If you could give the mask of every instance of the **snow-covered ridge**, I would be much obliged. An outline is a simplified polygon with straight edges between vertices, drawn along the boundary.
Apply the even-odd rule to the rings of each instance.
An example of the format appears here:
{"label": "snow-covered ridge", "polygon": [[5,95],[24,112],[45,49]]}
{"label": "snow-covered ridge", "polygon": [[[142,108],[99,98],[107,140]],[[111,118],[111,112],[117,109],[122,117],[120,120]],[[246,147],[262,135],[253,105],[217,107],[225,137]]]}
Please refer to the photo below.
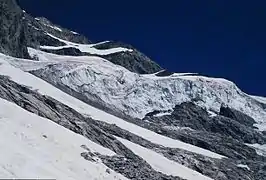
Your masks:
{"label": "snow-covered ridge", "polygon": [[[222,104],[238,110],[254,118],[257,122],[256,126],[262,130],[266,130],[266,111],[261,104],[243,92],[233,83],[225,79],[219,78],[213,78],[184,74],[176,74],[169,76],[159,77],[154,74],[144,75],[133,73],[122,67],[114,64],[102,58],[90,57],[80,57],[60,56],[30,49],[30,56],[38,56],[40,61],[47,62],[49,60],[51,64],[54,64],[53,69],[58,73],[51,75],[51,68],[42,66],[42,73],[61,84],[65,85],[78,92],[87,92],[98,97],[110,107],[115,108],[124,113],[133,117],[142,118],[148,113],[156,110],[165,111],[172,109],[178,104],[188,101],[193,101],[199,105],[215,113],[218,113]],[[20,67],[19,61],[17,66]]]}
{"label": "snow-covered ridge", "polygon": [[80,145],[86,145],[91,151],[110,156],[114,155],[115,153],[91,141],[86,138],[71,131],[47,119],[40,117],[25,110],[14,104],[0,98],[0,136],[2,137],[0,140],[1,151],[0,156],[0,178],[42,178],[51,179],[72,180],[77,179],[81,180],[92,179],[98,180],[113,179],[126,179],[126,178],[110,169],[110,173],[105,172],[107,168],[100,160],[97,162],[91,162],[86,160],[79,154],[85,151]]}
{"label": "snow-covered ridge", "polygon": [[103,50],[94,48],[93,46],[100,45],[98,44],[103,44],[110,41],[106,41],[94,44],[79,44],[67,41],[54,36],[48,33],[46,34],[50,36],[52,36],[51,37],[60,41],[66,44],[65,46],[56,46],[58,47],[50,46],[40,46],[41,49],[52,50],[59,50],[65,48],[74,48],[78,49],[82,52],[91,54],[96,55],[107,55],[120,52],[131,52],[134,50],[120,47],[116,48],[106,49]]}

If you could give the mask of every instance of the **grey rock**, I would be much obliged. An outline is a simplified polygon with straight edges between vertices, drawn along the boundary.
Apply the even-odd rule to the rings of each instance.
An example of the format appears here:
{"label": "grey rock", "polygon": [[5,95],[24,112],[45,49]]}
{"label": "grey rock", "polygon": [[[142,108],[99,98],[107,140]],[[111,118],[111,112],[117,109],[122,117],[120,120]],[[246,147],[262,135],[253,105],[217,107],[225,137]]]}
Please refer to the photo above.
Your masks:
{"label": "grey rock", "polygon": [[83,152],[82,151],[81,155],[83,158],[87,160],[92,162],[96,162],[96,161],[89,153]]}
{"label": "grey rock", "polygon": [[123,52],[111,54],[110,55],[100,56],[110,61],[115,64],[120,65],[124,67],[130,71],[141,74],[148,74],[157,72],[163,69],[157,64],[146,56],[140,52],[136,50],[133,50],[133,52]]}
{"label": "grey rock", "polygon": [[132,52],[128,52],[116,53],[108,55],[102,56],[104,58],[116,64],[120,65],[133,72],[135,72],[141,74],[148,74],[157,72],[163,69],[160,66],[145,55],[132,46],[121,42],[110,41],[105,43],[94,46],[94,48],[104,50],[102,49],[107,49],[121,47],[131,49],[134,51]]}
{"label": "grey rock", "polygon": [[230,118],[239,122],[240,123],[245,125],[251,127],[256,123],[255,120],[247,115],[236,110],[228,107],[222,106],[221,106],[219,115],[224,116]]}
{"label": "grey rock", "polygon": [[104,164],[105,164],[110,168],[130,179],[139,180],[180,180],[182,179],[178,177],[168,176],[163,174],[159,172],[154,171],[149,165],[146,165],[145,161],[136,156],[131,158],[127,158],[119,156],[114,156],[110,157],[106,156],[101,156],[101,158]]}
{"label": "grey rock", "polygon": [[[84,36],[79,34],[75,34],[70,31],[70,30],[63,28],[58,25],[54,24],[47,19],[43,17],[41,17],[35,18],[30,15],[26,13],[24,13],[24,15],[25,21],[27,26],[30,31],[28,34],[33,36],[33,40],[36,39],[41,39],[40,36],[41,36],[40,32],[42,32],[42,34],[46,34],[48,33],[61,39],[69,41],[78,43],[85,44],[92,43]],[[46,45],[44,44],[39,44],[42,45]],[[56,44],[52,45],[55,46]],[[61,30],[56,30],[59,29]]]}
{"label": "grey rock", "polygon": [[163,70],[161,71],[157,73],[156,72],[156,76],[160,77],[164,77],[169,76],[173,74],[173,72],[170,72],[166,70]]}
{"label": "grey rock", "polygon": [[22,57],[29,58],[29,57],[26,46],[27,44],[26,28],[25,24],[23,20],[23,13],[19,6],[17,5],[15,0],[0,0],[0,52],[11,56],[18,57]]}
{"label": "grey rock", "polygon": [[145,120],[156,123],[159,123],[164,126],[188,127],[194,130],[205,131],[222,135],[226,137],[230,137],[246,143],[255,143],[264,144],[266,141],[266,136],[254,129],[252,125],[254,120],[246,115],[240,112],[228,108],[228,112],[234,112],[236,116],[237,114],[238,120],[221,116],[210,117],[207,111],[191,102],[183,103],[175,107],[171,115],[160,117],[150,116],[150,114],[158,112],[151,112],[146,116]]}
{"label": "grey rock", "polygon": [[111,169],[106,169],[106,171],[109,175],[111,173],[110,170]]}
{"label": "grey rock", "polygon": [[64,48],[57,50],[47,50],[43,49],[43,51],[50,53],[61,55],[74,56],[85,56],[85,55],[89,56],[89,54],[81,52],[79,49],[74,48],[70,47],[71,48]]}
{"label": "grey rock", "polygon": [[103,57],[108,60],[115,64],[120,65],[133,72],[141,74],[147,74],[154,73],[162,69],[158,66],[157,65],[154,61],[148,60],[146,59],[147,57],[141,55],[140,52],[136,52],[136,51],[134,52],[130,52],[118,53],[110,55],[104,56]]}

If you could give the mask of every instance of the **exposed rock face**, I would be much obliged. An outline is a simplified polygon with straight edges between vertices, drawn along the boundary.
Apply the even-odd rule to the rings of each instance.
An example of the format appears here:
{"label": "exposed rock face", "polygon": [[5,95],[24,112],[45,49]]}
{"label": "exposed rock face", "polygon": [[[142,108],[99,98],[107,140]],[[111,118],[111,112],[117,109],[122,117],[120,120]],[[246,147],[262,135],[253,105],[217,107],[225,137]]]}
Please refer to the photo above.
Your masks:
{"label": "exposed rock face", "polygon": [[[143,161],[140,157],[136,156],[132,158],[128,158],[117,156],[108,157],[104,156],[100,156],[103,160],[104,165],[105,164],[112,169],[122,174],[126,177],[130,179],[139,180],[151,179],[154,180],[180,180],[182,179],[178,177],[168,176],[164,175],[155,171],[150,167],[149,166],[145,166],[145,161]],[[135,159],[137,159],[138,163],[137,164]]]}
{"label": "exposed rock face", "polygon": [[37,47],[41,45],[54,46],[61,46],[65,45],[65,44],[56,39],[53,38],[47,35],[47,33],[52,34],[55,36],[68,41],[84,44],[85,43],[90,43],[90,42],[86,37],[76,33],[74,33],[68,30],[57,25],[55,25],[45,18],[42,17],[38,18],[34,18],[28,14],[24,12],[23,15],[25,21],[27,26],[28,31],[27,34],[30,38],[28,40],[28,46],[33,47]]}
{"label": "exposed rock face", "polygon": [[22,57],[29,58],[29,57],[26,46],[27,43],[26,26],[23,20],[23,13],[22,11],[17,4],[15,0],[0,0],[0,52],[6,54],[16,57]]}
{"label": "exposed rock face", "polygon": [[101,56],[104,58],[116,64],[120,65],[133,72],[141,74],[149,74],[157,72],[163,69],[156,63],[150,59],[145,55],[130,45],[120,42],[115,42],[111,41],[103,44],[98,45],[94,46],[95,48],[100,49],[107,49],[121,47],[127,48],[133,50],[133,52],[128,52],[109,54],[111,55]]}
{"label": "exposed rock face", "polygon": [[44,49],[43,51],[50,53],[61,55],[74,56],[85,56],[85,55],[89,56],[89,54],[81,52],[80,50],[75,48],[70,47],[68,48],[64,48],[57,50],[46,50]]}
{"label": "exposed rock face", "polygon": [[52,34],[55,36],[68,41],[84,44],[87,44],[92,43],[86,37],[82,35],[69,30],[62,27],[54,24],[47,19],[43,17],[38,17],[40,18],[35,18],[33,19],[35,20],[31,21],[33,26],[39,28],[45,32]]}
{"label": "exposed rock face", "polygon": [[15,0],[0,0],[0,27],[1,25],[0,34],[0,52],[11,56],[23,58],[30,58],[28,54],[27,47],[32,47],[37,48],[41,45],[61,46],[65,44],[47,35],[47,33],[53,34],[63,39],[75,42],[82,43],[89,43],[89,41],[83,36],[65,29],[54,26],[51,22],[44,18],[34,18],[25,12],[23,12],[17,4]]}
{"label": "exposed rock face", "polygon": [[[218,134],[224,137],[224,141],[227,139],[237,140],[242,143],[251,143],[251,144],[255,143],[264,144],[266,141],[266,136],[262,133],[257,131],[252,125],[253,123],[249,124],[245,123],[244,118],[242,122],[241,119],[237,119],[237,120],[221,116],[217,116],[211,117],[210,116],[207,111],[191,102],[183,103],[175,107],[173,112],[169,115],[159,117],[153,116],[148,116],[143,119],[155,124],[159,124],[167,129],[174,129],[176,127],[182,128],[192,132],[196,131],[201,132],[206,132],[210,133],[209,135],[213,134]],[[237,113],[238,117],[244,117],[252,122],[252,118],[238,111],[228,108],[228,111]],[[205,137],[209,136],[208,135],[207,133]]]}
{"label": "exposed rock face", "polygon": [[133,72],[141,74],[148,74],[157,72],[162,69],[160,66],[143,54],[136,50],[135,50],[132,52],[114,53],[114,54],[103,56],[102,57],[116,64],[120,65]]}
{"label": "exposed rock face", "polygon": [[227,107],[221,106],[220,112],[220,116],[221,114],[222,116],[230,118],[237,121],[241,124],[252,127],[254,123],[255,124],[256,123],[254,119],[234,109]]}

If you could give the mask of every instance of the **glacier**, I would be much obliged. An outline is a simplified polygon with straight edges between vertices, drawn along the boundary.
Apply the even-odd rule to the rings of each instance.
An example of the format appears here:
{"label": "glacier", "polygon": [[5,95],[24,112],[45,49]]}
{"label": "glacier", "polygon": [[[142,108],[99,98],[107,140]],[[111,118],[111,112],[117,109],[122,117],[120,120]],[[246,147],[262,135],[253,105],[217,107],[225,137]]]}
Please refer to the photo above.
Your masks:
{"label": "glacier", "polygon": [[183,102],[191,101],[211,112],[218,114],[221,106],[225,105],[240,111],[250,116],[256,120],[256,125],[260,131],[266,130],[266,111],[264,103],[249,95],[241,91],[234,83],[222,78],[211,78],[198,75],[184,74],[174,74],[164,77],[159,77],[154,74],[148,74],[142,75],[131,72],[124,68],[114,64],[102,58],[95,56],[79,56],[79,57],[55,55],[30,48],[28,48],[31,56],[38,57],[39,61],[35,62],[14,60],[10,60],[10,63],[21,68],[25,71],[31,71],[36,70],[47,80],[61,84],[81,94],[91,100],[95,98],[104,102],[106,106],[121,112],[129,116],[142,119],[148,113],[156,110],[165,111],[170,111],[177,105]]}

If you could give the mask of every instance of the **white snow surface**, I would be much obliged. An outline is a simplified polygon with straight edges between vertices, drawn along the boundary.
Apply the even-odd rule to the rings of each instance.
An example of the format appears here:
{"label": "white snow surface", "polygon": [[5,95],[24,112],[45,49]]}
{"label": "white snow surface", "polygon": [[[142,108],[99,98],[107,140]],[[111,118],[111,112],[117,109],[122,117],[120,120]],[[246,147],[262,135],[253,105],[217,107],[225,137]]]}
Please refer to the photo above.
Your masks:
{"label": "white snow surface", "polygon": [[171,115],[171,112],[163,112],[159,113],[153,116],[157,117],[166,116],[167,115]]}
{"label": "white snow surface", "polygon": [[0,99],[0,138],[0,145],[1,149],[0,158],[0,178],[15,178],[38,179],[42,178],[64,180],[83,180],[92,179],[103,180],[126,179],[125,177],[111,170],[110,169],[110,174],[106,172],[107,167],[99,160],[96,162],[89,162],[79,155],[87,150],[82,149],[80,145],[85,145],[93,152],[98,152],[104,155],[114,155],[115,153],[91,141],[86,138],[71,131],[47,119],[38,116],[27,111],[12,103],[2,99]]}
{"label": "white snow surface", "polygon": [[[50,84],[30,74],[12,66],[7,62],[18,62],[11,60],[15,58],[8,57],[4,55],[0,56],[0,75],[5,75],[10,77],[14,81],[20,84],[30,87],[34,90],[36,90],[43,95],[47,95],[57,100],[81,113],[88,116],[91,116],[93,119],[106,122],[110,124],[115,124],[121,128],[133,133],[144,138],[145,139],[157,144],[167,147],[184,149],[185,150],[213,158],[222,159],[224,156],[218,154],[189,144],[160,135],[152,131],[143,128],[112,115],[91,106],[67,94],[56,88]],[[93,61],[97,61],[102,60],[100,64],[106,61],[96,57],[86,57],[89,59],[93,62]],[[105,71],[109,70],[108,65]],[[112,63],[107,61],[109,65]],[[64,71],[65,74],[68,71]],[[90,65],[93,66],[93,63]],[[84,60],[87,61],[87,59]]]}
{"label": "white snow surface", "polygon": [[[178,104],[196,99],[201,100],[196,103],[202,107],[214,113],[218,114],[221,106],[223,104],[240,111],[254,118],[257,123],[256,125],[261,131],[266,130],[266,111],[259,102],[240,90],[234,83],[222,78],[211,78],[202,76],[190,75],[192,73],[176,73],[170,76],[162,77],[157,77],[155,74],[141,75],[131,72],[124,68],[99,57],[82,57],[60,56],[39,51],[29,48],[30,56],[37,56],[43,62],[56,64],[53,68],[58,74],[50,73],[49,68],[43,66],[43,73],[46,74],[56,81],[65,85],[78,92],[82,92],[86,97],[86,93],[96,96],[110,107],[115,108],[119,111],[131,116],[138,118],[143,118],[146,114],[155,110],[166,111],[173,108]],[[20,67],[19,61],[16,67]]]}
{"label": "white snow surface", "polygon": [[242,164],[238,164],[237,167],[243,168],[249,170],[251,169],[246,165]]}
{"label": "white snow surface", "polygon": [[128,148],[130,149],[137,155],[143,159],[148,163],[149,163],[154,170],[158,171],[167,175],[177,176],[183,178],[187,180],[211,180],[211,178],[205,176],[178,163],[170,160],[159,154],[151,150],[145,148],[139,145],[122,138],[116,137],[116,138]]}
{"label": "white snow surface", "polygon": [[212,111],[210,111],[208,110],[209,115],[210,117],[214,117],[218,115]]}
{"label": "white snow surface", "polygon": [[76,31],[71,31],[72,33],[76,35],[80,33],[74,32]]}
{"label": "white snow surface", "polygon": [[134,50],[120,47],[107,49],[97,49],[92,46],[95,46],[101,44],[103,44],[110,41],[106,41],[94,44],[80,44],[67,41],[59,38],[55,36],[48,33],[46,34],[53,38],[58,40],[66,44],[67,45],[61,46],[56,46],[58,47],[52,46],[40,46],[41,49],[53,50],[57,50],[65,48],[70,48],[70,47],[78,49],[82,52],[84,52],[96,55],[107,55],[120,52],[127,52],[127,51],[131,52]]}

